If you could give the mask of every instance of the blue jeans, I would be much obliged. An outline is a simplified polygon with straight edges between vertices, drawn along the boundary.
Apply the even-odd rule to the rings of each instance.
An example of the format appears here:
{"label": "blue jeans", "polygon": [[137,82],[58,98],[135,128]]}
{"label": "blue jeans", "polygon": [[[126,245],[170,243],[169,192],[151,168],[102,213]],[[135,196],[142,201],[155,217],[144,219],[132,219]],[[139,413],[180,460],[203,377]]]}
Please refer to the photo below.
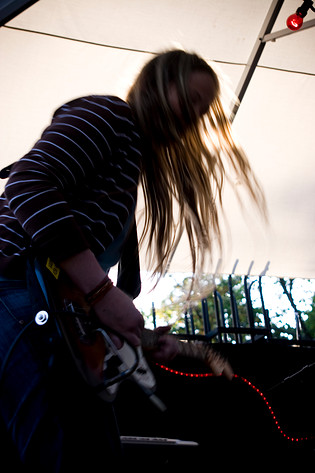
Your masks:
{"label": "blue jeans", "polygon": [[93,471],[93,464],[99,468],[100,461],[120,458],[119,437],[112,406],[99,399],[81,379],[74,368],[51,313],[47,323],[39,326],[33,321],[39,308],[45,309],[45,304],[38,295],[34,295],[24,281],[0,281],[0,415],[5,431],[13,446],[14,455],[18,460],[20,471],[54,473],[66,471]]}

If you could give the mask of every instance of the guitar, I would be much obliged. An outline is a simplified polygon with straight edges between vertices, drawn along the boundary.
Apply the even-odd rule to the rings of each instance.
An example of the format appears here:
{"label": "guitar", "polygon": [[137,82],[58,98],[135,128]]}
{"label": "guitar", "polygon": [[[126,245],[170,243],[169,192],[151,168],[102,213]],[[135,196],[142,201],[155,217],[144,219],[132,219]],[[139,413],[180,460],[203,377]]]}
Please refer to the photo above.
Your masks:
{"label": "guitar", "polygon": [[[94,313],[86,304],[83,296],[65,275],[58,272],[57,277],[55,272],[49,268],[54,277],[49,276],[44,278],[46,293],[58,327],[68,347],[77,368],[85,381],[94,388],[100,397],[109,402],[113,401],[117,394],[120,383],[127,378],[134,380],[155,405],[161,410],[165,410],[165,406],[155,394],[156,380],[142,351],[150,352],[158,346],[160,335],[156,332],[144,328],[140,347],[133,347],[125,339],[121,348],[117,348],[110,336],[113,331],[102,324]],[[201,360],[217,376],[223,374],[229,379],[233,379],[233,372],[228,362],[210,346],[199,342],[185,342],[177,340],[177,348],[180,355]]]}

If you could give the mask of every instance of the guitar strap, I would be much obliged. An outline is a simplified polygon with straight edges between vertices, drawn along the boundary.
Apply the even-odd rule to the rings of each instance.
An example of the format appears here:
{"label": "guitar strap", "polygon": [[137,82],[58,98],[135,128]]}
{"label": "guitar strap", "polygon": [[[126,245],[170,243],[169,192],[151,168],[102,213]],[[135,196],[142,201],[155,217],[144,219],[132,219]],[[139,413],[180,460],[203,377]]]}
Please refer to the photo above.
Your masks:
{"label": "guitar strap", "polygon": [[44,330],[49,338],[50,343],[59,343],[62,339],[62,335],[56,319],[53,314],[55,310],[51,303],[52,300],[47,292],[47,288],[41,269],[39,262],[35,259],[30,257],[27,261],[26,274],[27,289],[29,293],[32,306],[34,310],[34,320],[39,327],[40,330]]}
{"label": "guitar strap", "polygon": [[7,166],[0,170],[0,177],[1,179],[5,179],[9,177],[10,172],[12,168],[15,163],[11,163],[11,164]]}
{"label": "guitar strap", "polygon": [[43,310],[49,311],[50,307],[48,302],[47,293],[44,282],[42,274],[40,270],[39,264],[36,260],[32,258],[28,258],[27,262],[26,271],[26,276],[27,286],[31,299],[32,304],[36,312]]}

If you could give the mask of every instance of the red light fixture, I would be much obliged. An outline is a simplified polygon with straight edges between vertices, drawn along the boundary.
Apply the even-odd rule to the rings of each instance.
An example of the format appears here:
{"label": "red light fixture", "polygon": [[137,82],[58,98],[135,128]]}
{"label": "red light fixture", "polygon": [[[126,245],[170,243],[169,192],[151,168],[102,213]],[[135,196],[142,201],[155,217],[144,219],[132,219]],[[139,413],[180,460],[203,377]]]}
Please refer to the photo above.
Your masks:
{"label": "red light fixture", "polygon": [[300,29],[303,23],[303,17],[302,17],[296,13],[294,13],[287,18],[287,23],[286,21],[287,27],[291,30],[295,31],[299,29]]}
{"label": "red light fixture", "polygon": [[307,14],[309,9],[310,9],[315,12],[315,8],[313,6],[313,1],[311,0],[304,0],[303,4],[297,9],[296,13],[293,14],[288,17],[286,23],[288,28],[294,31],[296,31],[300,29],[303,23],[303,19]]}

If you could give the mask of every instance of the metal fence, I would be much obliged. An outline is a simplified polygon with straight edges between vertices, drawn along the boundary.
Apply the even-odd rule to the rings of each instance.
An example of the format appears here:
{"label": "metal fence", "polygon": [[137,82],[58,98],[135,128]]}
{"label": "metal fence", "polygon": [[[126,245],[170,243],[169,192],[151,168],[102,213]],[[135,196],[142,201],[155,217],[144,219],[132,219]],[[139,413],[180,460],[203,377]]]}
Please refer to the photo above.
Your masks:
{"label": "metal fence", "polygon": [[[303,323],[300,313],[295,312],[295,336],[291,339],[278,338],[273,332],[268,310],[265,306],[263,293],[262,276],[252,281],[249,276],[244,276],[243,280],[244,294],[246,302],[246,309],[247,319],[245,323],[240,321],[239,310],[233,288],[233,275],[228,275],[228,283],[230,303],[230,319],[232,323],[227,321],[226,315],[224,309],[222,296],[216,288],[211,296],[214,300],[214,318],[210,317],[208,305],[209,298],[205,298],[201,300],[203,327],[204,335],[200,336],[198,332],[195,328],[195,316],[192,308],[188,309],[184,315],[186,338],[206,338],[210,343],[214,342],[219,343],[234,343],[238,344],[247,343],[255,343],[259,341],[279,341],[291,344],[315,346],[315,340],[310,337],[303,329]],[[257,282],[261,306],[260,312],[262,316],[259,324],[255,323],[255,314],[252,301],[251,292],[253,284]],[[156,318],[154,306],[152,307],[153,325],[156,326]]]}

